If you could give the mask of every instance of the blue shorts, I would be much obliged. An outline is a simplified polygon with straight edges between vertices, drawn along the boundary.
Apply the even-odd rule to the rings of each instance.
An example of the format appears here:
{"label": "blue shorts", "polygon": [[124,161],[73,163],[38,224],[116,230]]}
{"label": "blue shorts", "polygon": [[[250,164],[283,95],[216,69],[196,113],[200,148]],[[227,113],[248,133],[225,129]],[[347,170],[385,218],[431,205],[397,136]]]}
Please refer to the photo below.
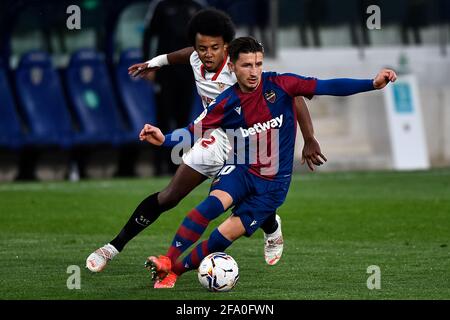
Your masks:
{"label": "blue shorts", "polygon": [[247,167],[238,165],[236,166],[224,166],[224,168],[212,182],[211,191],[216,190],[221,190],[230,194],[233,199],[233,206],[232,213],[240,218],[246,230],[246,236],[251,236],[261,225],[267,218],[275,212],[277,208],[283,204],[287,195],[290,183],[290,179],[281,181],[272,181],[261,178],[249,172]]}

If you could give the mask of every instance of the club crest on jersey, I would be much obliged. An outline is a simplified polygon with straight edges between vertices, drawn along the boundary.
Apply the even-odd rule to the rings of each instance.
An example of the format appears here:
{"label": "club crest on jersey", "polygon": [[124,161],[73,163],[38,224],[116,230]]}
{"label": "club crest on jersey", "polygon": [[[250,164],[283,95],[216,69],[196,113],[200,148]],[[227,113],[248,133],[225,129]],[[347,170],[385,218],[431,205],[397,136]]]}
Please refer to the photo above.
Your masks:
{"label": "club crest on jersey", "polygon": [[270,102],[270,103],[274,103],[276,99],[276,93],[272,90],[265,92],[264,97],[265,95],[266,100]]}

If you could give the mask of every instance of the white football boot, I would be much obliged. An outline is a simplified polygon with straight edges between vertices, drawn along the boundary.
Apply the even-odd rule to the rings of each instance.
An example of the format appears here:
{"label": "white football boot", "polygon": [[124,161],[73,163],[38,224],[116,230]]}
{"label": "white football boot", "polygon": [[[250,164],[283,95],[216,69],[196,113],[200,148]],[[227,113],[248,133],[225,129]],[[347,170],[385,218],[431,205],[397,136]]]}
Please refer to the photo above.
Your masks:
{"label": "white football boot", "polygon": [[264,234],[265,245],[264,248],[264,254],[266,263],[270,265],[275,265],[281,258],[283,250],[283,245],[284,243],[281,228],[281,218],[276,214],[276,220],[278,223],[278,228],[274,233],[270,234]]}
{"label": "white football boot", "polygon": [[108,243],[102,247],[90,254],[86,260],[86,266],[90,271],[95,272],[100,272],[106,267],[107,263],[115,257],[119,252],[115,247]]}

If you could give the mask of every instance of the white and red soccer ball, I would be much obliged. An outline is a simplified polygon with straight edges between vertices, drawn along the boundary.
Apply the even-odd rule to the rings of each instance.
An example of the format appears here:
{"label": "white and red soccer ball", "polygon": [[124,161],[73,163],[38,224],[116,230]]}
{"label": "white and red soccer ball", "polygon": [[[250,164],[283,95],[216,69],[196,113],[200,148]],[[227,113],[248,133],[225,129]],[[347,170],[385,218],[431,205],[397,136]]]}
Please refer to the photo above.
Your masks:
{"label": "white and red soccer ball", "polygon": [[229,291],[234,288],[239,278],[239,269],[235,260],[228,254],[221,252],[216,252],[210,254],[203,259],[198,269],[198,277],[199,281],[203,287],[210,291],[217,292],[217,291],[222,292]]}

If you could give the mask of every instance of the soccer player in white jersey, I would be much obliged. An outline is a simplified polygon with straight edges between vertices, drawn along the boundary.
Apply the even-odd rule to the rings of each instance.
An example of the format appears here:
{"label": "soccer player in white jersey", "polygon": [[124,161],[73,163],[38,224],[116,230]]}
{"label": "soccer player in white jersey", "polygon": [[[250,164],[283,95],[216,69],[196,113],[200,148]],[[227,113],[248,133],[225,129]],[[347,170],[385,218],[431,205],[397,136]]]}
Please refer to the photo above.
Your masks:
{"label": "soccer player in white jersey", "polygon": [[[208,178],[213,178],[224,165],[231,147],[229,142],[222,129],[218,129],[207,139],[200,139],[183,157],[183,162],[178,168],[169,185],[163,190],[149,196],[140,203],[118,235],[107,244],[93,252],[86,260],[86,267],[93,272],[99,272],[103,270],[111,259],[123,250],[124,246],[139,233],[151,224],[164,212],[174,207],[195,188]],[[151,79],[154,71],[161,67],[171,64],[191,64],[195,77],[197,89],[205,108],[224,90],[236,83],[236,79],[227,66],[228,61],[227,46],[235,36],[234,26],[229,16],[221,11],[214,9],[204,9],[196,14],[190,22],[188,29],[188,35],[193,47],[182,49],[178,51],[156,57],[146,62],[134,65],[129,68],[129,74],[144,78]],[[312,122],[306,105],[302,97],[296,97],[296,104],[297,117],[305,143],[302,153],[302,164],[306,163],[310,169],[314,171],[314,165],[320,165],[327,160],[321,152],[319,144],[314,136]],[[261,227],[264,232],[264,251],[265,261],[270,265],[274,265],[280,260],[283,249],[283,242],[280,217],[274,212]]]}

